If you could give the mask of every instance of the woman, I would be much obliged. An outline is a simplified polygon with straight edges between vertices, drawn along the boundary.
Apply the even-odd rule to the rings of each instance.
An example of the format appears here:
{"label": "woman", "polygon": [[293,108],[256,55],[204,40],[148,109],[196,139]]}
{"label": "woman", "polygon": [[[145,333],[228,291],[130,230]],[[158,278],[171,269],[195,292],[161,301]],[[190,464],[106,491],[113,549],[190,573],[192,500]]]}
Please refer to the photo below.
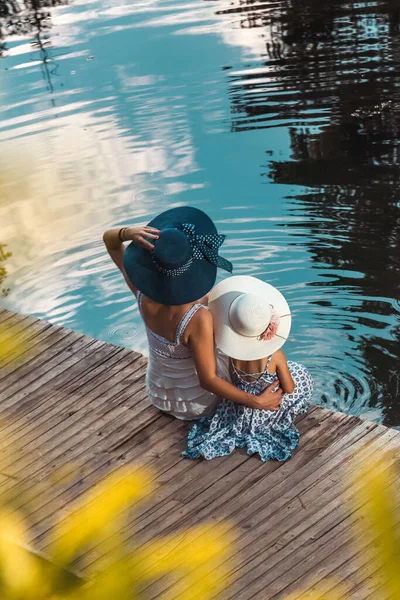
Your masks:
{"label": "woman", "polygon": [[[224,397],[236,403],[259,409],[278,410],[281,402],[282,391],[272,391],[276,384],[271,385],[258,397],[238,389],[227,381],[218,376],[214,348],[212,315],[207,309],[207,295],[215,283],[217,266],[232,272],[232,264],[218,255],[218,249],[226,237],[219,235],[212,220],[202,211],[191,207],[179,207],[164,212],[150,222],[147,226],[129,227],[107,230],[104,234],[103,239],[110,256],[122,273],[127,284],[137,299],[141,316],[145,324],[149,345],[149,359],[146,379],[147,391],[150,400],[158,409],[184,420],[196,419],[213,414],[220,398]],[[126,249],[123,242],[131,242]]]}

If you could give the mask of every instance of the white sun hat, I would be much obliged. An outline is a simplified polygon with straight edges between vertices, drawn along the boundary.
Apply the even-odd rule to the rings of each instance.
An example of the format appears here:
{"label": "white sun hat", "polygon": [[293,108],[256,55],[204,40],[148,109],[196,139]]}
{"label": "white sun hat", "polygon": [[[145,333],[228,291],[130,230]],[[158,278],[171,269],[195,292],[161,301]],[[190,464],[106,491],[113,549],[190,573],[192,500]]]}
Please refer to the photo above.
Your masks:
{"label": "white sun hat", "polygon": [[291,326],[291,315],[289,307],[282,293],[271,285],[251,276],[233,276],[225,279],[216,285],[211,292],[209,298],[209,308],[213,316],[215,341],[218,348],[225,354],[235,359],[244,360],[256,360],[270,355],[278,350],[284,343],[288,337]]}

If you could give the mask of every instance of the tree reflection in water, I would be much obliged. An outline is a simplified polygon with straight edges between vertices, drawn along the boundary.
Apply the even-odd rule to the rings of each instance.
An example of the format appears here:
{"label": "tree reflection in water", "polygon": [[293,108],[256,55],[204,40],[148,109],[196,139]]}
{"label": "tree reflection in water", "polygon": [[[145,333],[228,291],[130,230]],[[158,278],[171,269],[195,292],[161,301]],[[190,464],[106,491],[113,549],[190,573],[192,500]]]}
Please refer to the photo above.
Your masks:
{"label": "tree reflection in water", "polygon": [[[316,268],[330,268],[335,276],[328,281],[309,284],[356,291],[357,301],[339,309],[343,313],[352,313],[359,324],[357,347],[372,382],[371,406],[383,401],[385,424],[400,425],[398,352],[400,332],[397,297],[400,289],[399,245],[400,241],[399,187],[400,179],[400,105],[399,84],[400,50],[400,11],[398,2],[389,0],[361,3],[339,0],[323,3],[318,0],[283,0],[271,4],[246,0],[224,11],[236,16],[241,28],[263,27],[265,32],[265,50],[261,67],[230,73],[231,90],[232,132],[286,125],[290,133],[292,157],[290,161],[271,160],[264,175],[276,183],[304,186],[299,193],[289,199],[292,215],[307,212],[307,222],[284,224],[294,230],[306,228],[306,237],[312,261]],[[361,333],[362,325],[368,326],[368,336]],[[347,335],[355,335],[350,326]]]}
{"label": "tree reflection in water", "polygon": [[48,38],[48,33],[52,26],[50,9],[54,7],[67,4],[69,0],[26,0],[23,2],[16,0],[0,0],[0,58],[7,55],[7,39],[12,39],[13,36],[28,36],[33,39],[32,44],[33,49],[38,50],[42,66],[43,76],[45,80],[49,91],[53,91],[51,76],[55,74],[58,66],[49,52],[49,48],[51,44]]}

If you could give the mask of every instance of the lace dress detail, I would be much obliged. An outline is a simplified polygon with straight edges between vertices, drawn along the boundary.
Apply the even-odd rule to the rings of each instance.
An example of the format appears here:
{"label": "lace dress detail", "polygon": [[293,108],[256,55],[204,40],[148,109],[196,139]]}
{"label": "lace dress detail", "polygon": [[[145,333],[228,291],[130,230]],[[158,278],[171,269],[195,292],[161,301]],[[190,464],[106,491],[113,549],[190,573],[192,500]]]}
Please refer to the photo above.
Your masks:
{"label": "lace dress detail", "polygon": [[149,347],[149,358],[146,376],[146,385],[147,393],[153,405],[179,419],[186,420],[197,419],[214,413],[219,399],[213,394],[201,388],[191,353],[190,348],[184,345],[183,336],[187,325],[200,308],[206,309],[208,308],[200,304],[193,304],[182,318],[177,329],[174,343],[168,340],[152,331],[147,325],[143,317],[142,308],[142,293],[138,291],[137,298],[140,313],[145,324]]}
{"label": "lace dress detail", "polygon": [[[246,448],[249,455],[258,453],[264,462],[271,459],[282,461],[290,458],[299,441],[299,433],[294,424],[295,416],[308,411],[313,390],[313,380],[306,368],[300,364],[288,360],[288,366],[295,385],[294,393],[282,395],[282,403],[278,411],[273,411],[254,409],[223,399],[218,406],[214,416],[202,419],[191,428],[188,435],[187,449],[182,456],[194,459],[202,456],[207,459],[228,455],[236,448]],[[253,381],[247,381],[231,361],[231,381],[237,388],[254,395],[260,395],[266,388],[277,380],[277,375],[267,373],[271,357],[269,357],[265,371],[260,374],[253,374]]]}

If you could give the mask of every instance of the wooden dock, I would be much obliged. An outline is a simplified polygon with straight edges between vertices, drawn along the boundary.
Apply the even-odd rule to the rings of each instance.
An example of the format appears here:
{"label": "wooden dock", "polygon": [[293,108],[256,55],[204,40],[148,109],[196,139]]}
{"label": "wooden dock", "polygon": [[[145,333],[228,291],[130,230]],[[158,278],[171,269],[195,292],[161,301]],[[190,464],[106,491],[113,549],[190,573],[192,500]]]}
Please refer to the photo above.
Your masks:
{"label": "wooden dock", "polygon": [[346,586],[352,600],[383,599],[362,568],[368,560],[367,539],[361,539],[356,547],[351,544],[351,523],[357,518],[345,500],[349,493],[344,484],[343,469],[354,455],[363,453],[367,462],[377,446],[382,449],[400,448],[400,432],[315,406],[297,422],[302,435],[300,446],[292,459],[285,463],[271,462],[265,464],[239,450],[223,459],[191,461],[181,457],[188,425],[161,414],[149,404],[145,391],[146,359],[139,354],[30,317],[25,317],[0,309],[0,325],[20,325],[31,352],[19,363],[9,362],[0,369],[1,438],[6,441],[10,436],[21,449],[19,455],[11,453],[0,477],[1,487],[10,482],[25,489],[48,480],[54,470],[71,463],[78,466],[80,474],[70,485],[55,488],[22,506],[31,522],[31,544],[46,553],[46,536],[55,513],[98,481],[111,469],[133,460],[151,466],[156,471],[158,488],[150,504],[137,514],[133,528],[142,541],[211,519],[216,522],[227,519],[236,525],[237,558],[233,567],[235,583],[226,593],[225,598],[272,600],[283,599],[300,588],[307,588],[330,577]]}

